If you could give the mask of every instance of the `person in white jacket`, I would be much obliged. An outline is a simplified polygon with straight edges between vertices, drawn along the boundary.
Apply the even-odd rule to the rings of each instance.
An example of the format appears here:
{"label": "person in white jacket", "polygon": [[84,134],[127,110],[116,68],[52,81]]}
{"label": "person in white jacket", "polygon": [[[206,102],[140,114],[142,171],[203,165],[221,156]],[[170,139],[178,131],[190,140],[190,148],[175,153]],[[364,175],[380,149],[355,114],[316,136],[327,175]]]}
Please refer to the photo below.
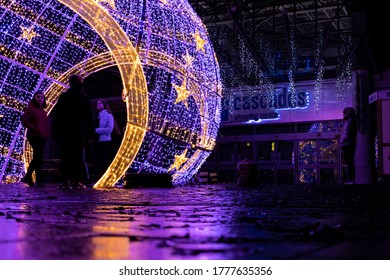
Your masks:
{"label": "person in white jacket", "polygon": [[111,134],[114,128],[114,119],[108,104],[104,99],[98,99],[96,103],[96,110],[94,115],[95,129],[95,137],[93,145],[93,166],[94,180],[98,180],[105,172],[109,165],[111,144]]}

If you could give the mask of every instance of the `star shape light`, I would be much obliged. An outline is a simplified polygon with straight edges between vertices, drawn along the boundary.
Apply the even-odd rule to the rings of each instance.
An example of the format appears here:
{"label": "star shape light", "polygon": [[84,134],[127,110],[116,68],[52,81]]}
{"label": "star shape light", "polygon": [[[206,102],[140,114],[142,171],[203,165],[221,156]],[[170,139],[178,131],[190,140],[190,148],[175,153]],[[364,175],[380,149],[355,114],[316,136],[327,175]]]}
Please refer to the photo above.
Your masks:
{"label": "star shape light", "polygon": [[114,0],[95,0],[95,2],[99,4],[103,3],[107,3],[112,9],[116,9]]}
{"label": "star shape light", "polygon": [[184,163],[189,159],[185,157],[188,151],[188,149],[185,149],[183,153],[179,155],[175,155],[175,159],[173,164],[172,164],[168,170],[169,171],[174,169],[179,170]]}
{"label": "star shape light", "polygon": [[174,87],[178,95],[177,96],[175,103],[176,104],[182,101],[188,110],[188,104],[187,99],[191,94],[189,90],[187,90],[186,86],[186,80],[184,80],[181,86],[179,86],[174,83],[173,84]]}
{"label": "star shape light", "polygon": [[30,44],[32,41],[32,39],[40,35],[33,30],[34,27],[33,26],[29,27],[20,26],[21,30],[22,28],[22,33],[19,38],[20,39],[26,39]]}
{"label": "star shape light", "polygon": [[198,30],[196,30],[196,33],[192,35],[195,39],[196,45],[196,49],[197,51],[202,50],[200,51],[205,52],[204,48],[205,42],[206,44],[205,40],[202,39],[201,35],[200,35]]}
{"label": "star shape light", "polygon": [[183,57],[183,58],[185,62],[185,66],[186,68],[190,66],[191,66],[195,59],[195,58],[190,55],[187,49],[185,56],[184,54]]}

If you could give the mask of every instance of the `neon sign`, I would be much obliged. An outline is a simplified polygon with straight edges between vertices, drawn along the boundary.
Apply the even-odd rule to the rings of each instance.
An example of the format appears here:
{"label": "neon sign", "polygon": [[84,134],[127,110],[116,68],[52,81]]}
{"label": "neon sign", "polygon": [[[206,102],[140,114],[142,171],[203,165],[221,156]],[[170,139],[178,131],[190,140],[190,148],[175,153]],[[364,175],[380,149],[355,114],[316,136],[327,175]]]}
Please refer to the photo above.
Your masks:
{"label": "neon sign", "polygon": [[259,87],[235,88],[226,90],[223,102],[222,120],[224,124],[245,123],[278,122],[293,122],[330,120],[339,119],[342,107],[352,103],[352,91],[347,91],[343,92],[345,97],[343,101],[338,100],[337,96],[338,89],[335,80],[331,79],[323,82],[320,93],[321,97],[317,105],[315,101],[315,86],[314,81],[297,83],[292,91],[287,83],[275,85],[275,88],[270,90]]}

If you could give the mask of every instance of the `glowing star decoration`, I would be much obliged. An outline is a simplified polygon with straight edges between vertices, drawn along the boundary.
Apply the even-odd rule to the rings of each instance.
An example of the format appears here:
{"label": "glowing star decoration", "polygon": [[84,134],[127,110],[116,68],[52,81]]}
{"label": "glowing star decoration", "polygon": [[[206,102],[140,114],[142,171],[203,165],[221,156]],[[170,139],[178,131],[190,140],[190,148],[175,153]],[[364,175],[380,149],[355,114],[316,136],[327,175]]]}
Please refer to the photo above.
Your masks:
{"label": "glowing star decoration", "polygon": [[34,27],[32,26],[28,27],[20,26],[21,30],[22,28],[22,33],[19,38],[20,39],[24,39],[31,43],[34,37],[41,36],[33,30]]}
{"label": "glowing star decoration", "polygon": [[163,5],[167,5],[168,4],[168,0],[160,0],[160,1]]}
{"label": "glowing star decoration", "polygon": [[184,80],[181,86],[174,84],[173,85],[177,93],[177,97],[175,103],[176,104],[180,102],[184,102],[183,103],[186,107],[188,110],[188,104],[187,100],[190,95],[191,95],[190,91],[187,90],[187,85],[186,80]]}
{"label": "glowing star decoration", "polygon": [[95,0],[95,2],[97,2],[99,4],[103,3],[107,3],[112,9],[116,9],[114,0]]}
{"label": "glowing star decoration", "polygon": [[195,39],[196,45],[196,49],[197,51],[202,50],[200,51],[205,52],[204,46],[206,42],[202,38],[200,34],[199,35],[199,30],[196,30],[196,33],[192,35]]}
{"label": "glowing star decoration", "polygon": [[169,171],[176,169],[178,171],[184,163],[188,161],[188,158],[186,158],[186,155],[188,151],[187,148],[183,153],[179,155],[175,155],[175,159],[173,164],[172,164],[168,170]]}
{"label": "glowing star decoration", "polygon": [[[127,115],[122,141],[116,155],[106,171],[93,187],[100,188],[113,186],[130,169],[135,172],[158,173],[171,173],[174,185],[188,182],[197,172],[214,148],[220,123],[221,101],[222,90],[218,64],[212,47],[209,42],[207,31],[187,0],[151,1],[127,0],[104,1],[90,0],[35,0],[33,6],[30,0],[0,1],[1,16],[0,21],[0,71],[4,74],[0,82],[1,97],[0,104],[0,165],[0,182],[12,183],[20,181],[32,157],[32,149],[26,140],[25,129],[20,122],[20,117],[35,91],[40,90],[44,92],[47,100],[47,113],[51,112],[61,93],[67,89],[69,75],[80,74],[85,78],[106,68],[117,68],[120,74],[123,90],[108,94],[104,97],[121,96],[123,101],[123,114]],[[184,149],[186,161],[175,168],[170,168]],[[25,26],[33,26],[24,30],[24,37],[21,41],[20,30],[14,24],[20,22]],[[194,30],[199,38],[192,40]],[[40,40],[33,40],[39,31]],[[186,106],[176,106],[181,100]],[[174,84],[173,79],[177,83],[182,80],[181,86]],[[186,102],[191,95],[191,106]]]}
{"label": "glowing star decoration", "polygon": [[191,56],[188,52],[188,51],[187,49],[186,55],[183,56],[183,58],[185,62],[185,66],[186,68],[191,67],[195,59],[195,58]]}

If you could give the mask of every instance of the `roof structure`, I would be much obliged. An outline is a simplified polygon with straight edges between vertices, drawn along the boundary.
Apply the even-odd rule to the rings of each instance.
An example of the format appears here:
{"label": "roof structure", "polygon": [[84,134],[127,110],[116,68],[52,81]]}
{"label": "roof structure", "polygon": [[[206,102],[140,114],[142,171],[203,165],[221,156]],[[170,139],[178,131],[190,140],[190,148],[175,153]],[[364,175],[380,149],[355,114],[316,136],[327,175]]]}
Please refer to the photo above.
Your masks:
{"label": "roof structure", "polygon": [[354,43],[351,35],[351,19],[344,1],[338,0],[299,1],[293,0],[239,0],[235,1],[217,0],[188,0],[207,27],[218,58],[225,87],[248,85],[258,85],[265,81],[280,82],[307,80],[314,80],[319,74],[324,78],[335,78],[346,66],[354,47]]}

